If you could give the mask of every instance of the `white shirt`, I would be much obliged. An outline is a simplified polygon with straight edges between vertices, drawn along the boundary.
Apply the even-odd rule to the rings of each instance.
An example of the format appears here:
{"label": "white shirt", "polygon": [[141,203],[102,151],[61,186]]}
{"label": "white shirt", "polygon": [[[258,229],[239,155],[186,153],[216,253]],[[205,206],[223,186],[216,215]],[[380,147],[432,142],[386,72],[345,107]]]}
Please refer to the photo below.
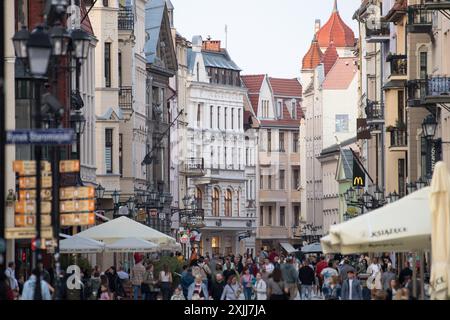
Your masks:
{"label": "white shirt", "polygon": [[5,275],[6,275],[9,281],[10,286],[11,290],[16,290],[14,289],[18,288],[18,283],[16,278],[15,277],[15,270],[12,270],[14,269],[8,267],[5,271]]}
{"label": "white shirt", "polygon": [[267,300],[267,286],[264,280],[262,279],[258,281],[257,281],[255,285],[257,300]]}
{"label": "white shirt", "polygon": [[268,272],[270,274],[272,273],[274,269],[274,265],[271,263],[263,265],[265,266],[266,272]]}
{"label": "white shirt", "polygon": [[351,300],[352,300],[352,285],[353,279],[349,279],[349,295],[348,299]]}

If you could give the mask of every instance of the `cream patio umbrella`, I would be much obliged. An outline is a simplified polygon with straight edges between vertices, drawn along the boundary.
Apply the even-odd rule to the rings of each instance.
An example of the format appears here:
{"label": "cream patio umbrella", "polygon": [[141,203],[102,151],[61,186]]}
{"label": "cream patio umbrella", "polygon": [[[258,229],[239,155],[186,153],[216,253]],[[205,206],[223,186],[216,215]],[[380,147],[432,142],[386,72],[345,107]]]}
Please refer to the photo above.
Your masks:
{"label": "cream patio umbrella", "polygon": [[362,215],[343,223],[331,226],[328,236],[321,239],[324,251],[324,253],[331,252],[338,249],[343,254],[348,254],[364,252],[384,252],[388,251],[407,252],[417,250],[428,250],[431,246],[431,227],[429,201],[430,188],[428,187],[417,191],[395,202],[378,209]]}
{"label": "cream patio umbrella", "polygon": [[128,238],[124,238],[106,246],[105,249],[106,252],[124,253],[141,252],[154,252],[158,251],[159,247],[157,244],[141,239],[132,237]]}
{"label": "cream patio umbrella", "polygon": [[102,242],[87,238],[82,237],[77,235],[60,241],[59,245],[60,253],[101,253],[104,249],[104,245]]}
{"label": "cream patio umbrella", "polygon": [[430,207],[431,209],[431,224],[432,230],[431,234],[432,254],[432,262],[430,282],[431,286],[431,299],[438,300],[444,300],[449,298],[450,294],[450,287],[449,283],[450,277],[450,199],[450,178],[444,162],[438,162],[435,167],[431,187]]}

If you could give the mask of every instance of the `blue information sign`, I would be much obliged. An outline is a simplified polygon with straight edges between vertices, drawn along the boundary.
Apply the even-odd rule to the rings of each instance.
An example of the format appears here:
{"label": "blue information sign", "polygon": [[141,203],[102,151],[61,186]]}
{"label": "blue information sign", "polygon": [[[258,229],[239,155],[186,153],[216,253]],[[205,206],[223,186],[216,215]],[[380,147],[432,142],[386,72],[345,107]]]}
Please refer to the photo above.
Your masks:
{"label": "blue information sign", "polygon": [[76,139],[75,134],[73,129],[63,128],[57,129],[23,129],[11,131],[6,131],[6,144],[20,144],[43,145],[63,145],[72,144]]}

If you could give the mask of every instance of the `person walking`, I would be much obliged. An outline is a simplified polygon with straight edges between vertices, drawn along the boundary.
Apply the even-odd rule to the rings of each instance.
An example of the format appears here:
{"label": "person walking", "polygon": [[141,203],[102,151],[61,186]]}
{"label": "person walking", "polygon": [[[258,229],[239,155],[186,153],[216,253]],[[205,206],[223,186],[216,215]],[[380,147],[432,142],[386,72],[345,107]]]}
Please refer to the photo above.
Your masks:
{"label": "person walking", "polygon": [[351,266],[349,261],[348,258],[344,258],[343,264],[341,266],[339,271],[339,275],[343,282],[346,280],[347,280],[348,272],[352,270],[354,274],[356,271],[356,269],[352,266]]}
{"label": "person walking", "polygon": [[[40,272],[39,268],[35,268],[34,270],[33,268],[32,274],[28,280],[24,283],[24,287],[22,293],[21,300],[34,300],[35,286],[36,286],[37,278],[38,274],[40,277]],[[43,300],[52,300],[48,283],[46,281],[41,278],[40,280],[42,301]]]}
{"label": "person walking", "polygon": [[194,282],[189,286],[187,300],[207,300],[209,299],[209,295],[207,287],[204,283],[202,278],[201,275],[197,275]]}
{"label": "person walking", "polygon": [[[98,292],[100,288],[100,273],[98,268],[94,268],[91,275],[92,296],[92,299],[96,300],[97,298],[98,300]],[[97,265],[96,267],[98,267]]]}
{"label": "person walking", "polygon": [[360,282],[355,276],[355,271],[353,270],[349,270],[347,274],[347,279],[343,281],[342,290],[342,300],[362,300],[362,288]]}
{"label": "person walking", "polygon": [[221,297],[221,300],[245,300],[245,297],[243,291],[242,285],[238,282],[237,277],[236,275],[231,275],[233,276],[230,276],[227,284],[224,288],[224,290]]}
{"label": "person walking", "polygon": [[222,294],[224,290],[225,284],[224,278],[222,274],[221,273],[217,273],[215,276],[214,282],[212,283],[211,292],[211,296],[212,300],[221,300]]}
{"label": "person walking", "polygon": [[339,278],[337,275],[333,275],[329,284],[327,292],[325,295],[325,300],[340,300],[341,298],[341,293],[342,289],[340,284],[339,282]]}
{"label": "person walking", "polygon": [[322,294],[325,296],[330,295],[329,291],[333,276],[337,277],[338,276],[338,272],[337,271],[333,266],[333,261],[330,260],[328,263],[328,267],[324,268],[320,273],[322,280],[323,278]]}
{"label": "person walking", "polygon": [[410,264],[407,260],[404,265],[404,267],[400,272],[399,277],[399,281],[401,286],[404,286],[408,279],[412,278],[413,272],[411,268],[410,269]]}
{"label": "person walking", "polygon": [[156,287],[157,281],[157,279],[155,279],[154,272],[154,267],[152,264],[148,264],[145,271],[143,275],[141,286],[142,298],[144,300],[156,300],[157,292],[158,292]]}
{"label": "person walking", "polygon": [[312,296],[312,290],[313,286],[315,283],[315,275],[314,270],[310,267],[310,263],[308,259],[304,259],[302,267],[299,270],[299,279],[301,291],[301,299],[304,300],[311,300]]}
{"label": "person walking", "polygon": [[15,275],[15,264],[14,262],[10,262],[8,263],[8,267],[5,271],[5,275],[9,283],[9,288],[13,291],[14,295],[18,296],[19,292],[19,285],[17,279]]}
{"label": "person walking", "polygon": [[398,281],[394,279],[390,281],[390,287],[386,290],[387,296],[387,300],[393,300],[396,295],[399,288]]}
{"label": "person walking", "polygon": [[267,285],[263,278],[262,279],[262,274],[259,272],[257,272],[256,277],[256,282],[254,286],[254,290],[256,294],[256,300],[267,300]]}
{"label": "person walking", "polygon": [[323,279],[323,275],[322,277],[321,273],[324,269],[328,267],[328,264],[326,260],[325,262],[325,257],[322,255],[321,255],[316,265],[315,272],[318,282],[317,294],[318,296],[322,295]]}
{"label": "person walking", "polygon": [[141,299],[145,301],[144,291],[143,293],[141,289],[144,278],[144,274],[146,270],[146,269],[143,264],[143,262],[141,256],[137,256],[136,263],[133,267],[131,273],[131,279],[133,290],[133,299],[138,301],[139,297],[139,293],[141,290]]}
{"label": "person walking", "polygon": [[174,293],[171,298],[170,300],[186,300],[182,292],[182,290],[180,286],[179,286],[175,288]]}
{"label": "person walking", "polygon": [[162,299],[165,300],[170,300],[171,292],[171,285],[173,281],[172,277],[172,273],[170,272],[167,264],[164,264],[163,267],[159,275],[159,281],[161,289],[162,295]]}
{"label": "person walking", "polygon": [[293,258],[291,257],[287,257],[286,262],[280,267],[282,272],[282,276],[290,298],[290,300],[292,300],[296,299],[298,292],[298,272],[295,270]]}
{"label": "person walking", "polygon": [[251,300],[255,278],[250,272],[250,270],[248,267],[244,267],[243,271],[243,275],[241,277],[241,283],[243,287],[245,299],[247,300]]}
{"label": "person walking", "polygon": [[382,290],[381,276],[382,270],[381,271],[381,266],[378,261],[380,261],[376,257],[372,259],[372,264],[368,267],[367,271],[370,275],[367,281],[367,285],[370,290],[376,289],[377,290]]}
{"label": "person walking", "polygon": [[236,270],[235,272],[234,266],[231,262],[229,258],[227,258],[224,268],[223,275],[225,279],[225,282],[228,283],[229,278],[236,275]]}
{"label": "person walking", "polygon": [[264,266],[265,270],[269,275],[273,272],[275,268],[272,262],[270,262],[270,259],[266,258],[264,261]]}
{"label": "person walking", "polygon": [[272,276],[268,281],[267,283],[269,300],[288,300],[289,298],[288,293],[289,293],[288,289],[285,285],[283,279],[281,270],[277,268],[273,270]]}
{"label": "person walking", "polygon": [[382,287],[383,290],[386,291],[390,288],[390,285],[392,280],[396,280],[396,274],[393,272],[391,264],[386,267],[386,271],[382,273],[381,277]]}
{"label": "person walking", "polygon": [[181,284],[183,292],[184,295],[187,300],[188,297],[188,293],[190,285],[196,280],[192,274],[192,270],[191,268],[187,268],[185,272],[183,272],[181,279]]}

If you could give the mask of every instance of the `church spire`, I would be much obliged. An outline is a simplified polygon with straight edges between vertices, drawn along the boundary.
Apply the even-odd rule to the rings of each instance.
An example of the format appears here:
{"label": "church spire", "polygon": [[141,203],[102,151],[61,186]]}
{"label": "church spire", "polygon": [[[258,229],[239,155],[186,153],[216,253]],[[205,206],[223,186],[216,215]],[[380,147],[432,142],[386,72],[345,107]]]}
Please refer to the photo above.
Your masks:
{"label": "church spire", "polygon": [[338,12],[337,1],[338,0],[334,0],[334,3],[333,12]]}

